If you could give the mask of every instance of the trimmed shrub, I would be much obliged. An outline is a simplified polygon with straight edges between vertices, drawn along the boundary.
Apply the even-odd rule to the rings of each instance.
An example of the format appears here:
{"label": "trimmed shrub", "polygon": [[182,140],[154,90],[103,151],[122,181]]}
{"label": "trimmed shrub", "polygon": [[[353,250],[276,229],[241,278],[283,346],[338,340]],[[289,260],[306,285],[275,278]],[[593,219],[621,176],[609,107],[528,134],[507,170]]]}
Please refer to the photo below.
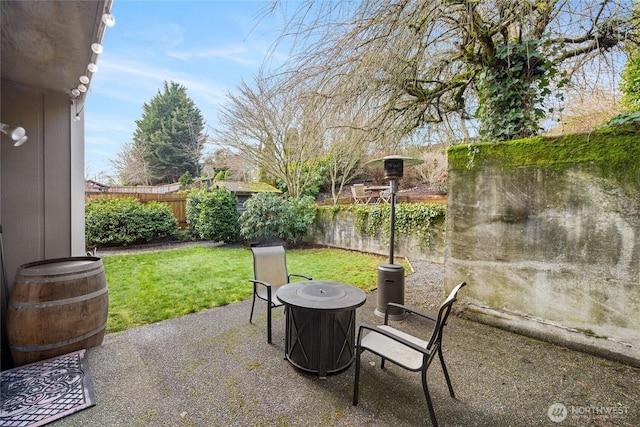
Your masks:
{"label": "trimmed shrub", "polygon": [[289,198],[288,204],[289,203],[293,218],[292,223],[290,226],[290,236],[289,240],[295,243],[306,236],[310,227],[315,221],[317,213],[317,206],[314,197],[310,196],[304,196],[297,199],[293,198]]}
{"label": "trimmed shrub", "polygon": [[214,241],[233,242],[237,240],[239,232],[239,225],[238,221],[239,215],[237,210],[238,202],[236,196],[223,189],[215,189],[211,191],[207,189],[191,190],[187,199],[186,213],[188,226],[193,235],[197,236],[202,239],[210,240]]}
{"label": "trimmed shrub", "polygon": [[131,244],[147,242],[172,236],[177,232],[178,223],[167,204],[153,201],[145,205],[133,198],[99,198],[91,201],[85,205],[85,239],[88,246],[123,246]]}
{"label": "trimmed shrub", "polygon": [[306,196],[296,200],[292,198],[287,201],[279,195],[274,193],[258,193],[250,198],[245,204],[246,209],[240,217],[240,235],[250,241],[267,241],[277,238],[294,243],[306,235],[310,225],[314,222],[317,208],[312,197]]}

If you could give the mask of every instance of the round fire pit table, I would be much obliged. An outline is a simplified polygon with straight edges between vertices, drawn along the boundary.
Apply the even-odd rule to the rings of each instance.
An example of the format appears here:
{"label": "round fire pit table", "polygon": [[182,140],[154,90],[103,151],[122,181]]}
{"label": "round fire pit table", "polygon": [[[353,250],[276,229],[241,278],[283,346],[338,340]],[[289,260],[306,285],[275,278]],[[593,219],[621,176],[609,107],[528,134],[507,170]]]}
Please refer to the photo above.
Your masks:
{"label": "round fire pit table", "polygon": [[364,304],[366,300],[365,292],[354,286],[338,282],[322,281],[303,281],[290,283],[278,289],[276,296],[285,306],[286,315],[285,356],[295,366],[305,371],[317,373],[320,379],[326,379],[327,374],[340,371],[350,366],[355,356],[354,351],[356,308]]}

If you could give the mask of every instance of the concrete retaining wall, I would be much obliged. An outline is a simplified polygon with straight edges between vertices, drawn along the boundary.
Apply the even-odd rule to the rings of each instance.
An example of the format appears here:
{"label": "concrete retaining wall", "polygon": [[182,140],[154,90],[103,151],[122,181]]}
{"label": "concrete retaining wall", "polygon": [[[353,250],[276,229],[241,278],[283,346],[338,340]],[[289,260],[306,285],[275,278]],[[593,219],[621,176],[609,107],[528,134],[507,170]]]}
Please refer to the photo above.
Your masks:
{"label": "concrete retaining wall", "polygon": [[[612,138],[591,136],[579,141],[549,141],[468,147],[457,147],[449,152],[449,190],[446,235],[445,289],[449,290],[463,279],[469,284],[460,295],[465,314],[481,321],[582,350],[591,352],[640,366],[640,166],[640,137]],[[555,150],[571,156],[551,158]]]}
{"label": "concrete retaining wall", "polygon": [[[389,240],[382,235],[370,236],[360,234],[356,228],[356,217],[354,213],[344,210],[334,213],[327,209],[320,209],[309,237],[310,241],[318,244],[389,256]],[[442,220],[435,223],[429,239],[428,247],[421,247],[420,243],[414,236],[398,235],[394,251],[394,256],[418,259],[444,264],[445,244],[444,239],[446,222]]]}

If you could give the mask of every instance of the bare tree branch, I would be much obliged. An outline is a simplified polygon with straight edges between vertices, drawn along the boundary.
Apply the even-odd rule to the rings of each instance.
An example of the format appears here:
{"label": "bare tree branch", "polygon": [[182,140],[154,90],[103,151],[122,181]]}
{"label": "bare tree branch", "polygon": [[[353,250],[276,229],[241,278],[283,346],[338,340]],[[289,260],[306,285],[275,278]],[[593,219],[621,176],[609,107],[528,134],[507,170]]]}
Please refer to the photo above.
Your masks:
{"label": "bare tree branch", "polygon": [[253,88],[244,82],[239,86],[238,94],[228,93],[227,102],[219,111],[219,126],[215,131],[214,140],[219,146],[231,148],[246,159],[256,164],[272,179],[281,179],[287,187],[289,194],[294,197],[300,197],[310,181],[314,164],[318,161],[322,146],[322,134],[317,117],[308,108],[299,92],[293,92],[284,88],[277,79],[268,80],[258,75]]}
{"label": "bare tree branch", "polygon": [[[534,46],[538,50],[527,58],[521,79],[525,88],[530,85],[534,88],[545,68],[540,66],[548,61],[560,67],[580,66],[619,46],[623,41],[635,37],[638,29],[632,21],[631,4],[628,0],[525,0],[521,1],[503,0],[397,0],[393,1],[365,0],[358,3],[309,0],[300,3],[282,36],[293,37],[299,51],[282,71],[291,87],[300,84],[314,88],[327,105],[337,109],[352,108],[367,112],[367,120],[358,126],[381,148],[392,146],[404,135],[419,127],[443,122],[450,116],[473,118],[477,106],[478,80],[483,69],[504,70],[512,74],[521,72],[514,67],[514,56],[500,52],[516,44]],[[526,108],[539,108],[530,101],[524,99]]]}

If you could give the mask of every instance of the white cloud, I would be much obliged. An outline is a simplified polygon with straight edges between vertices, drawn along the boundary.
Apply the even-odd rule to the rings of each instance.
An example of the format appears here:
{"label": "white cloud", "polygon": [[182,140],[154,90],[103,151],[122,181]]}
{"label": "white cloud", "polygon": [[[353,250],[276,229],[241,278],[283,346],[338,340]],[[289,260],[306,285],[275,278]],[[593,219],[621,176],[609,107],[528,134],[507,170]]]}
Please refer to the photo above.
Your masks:
{"label": "white cloud", "polygon": [[[216,104],[220,102],[226,93],[227,85],[212,80],[206,76],[197,75],[182,71],[153,67],[143,62],[127,60],[114,60],[103,63],[105,69],[110,75],[100,82],[100,87],[95,90],[103,96],[139,104],[140,108],[143,103],[150,101],[157,91],[162,89],[164,81],[175,81],[185,86],[190,97],[195,100],[196,97],[206,100],[210,103]],[[117,89],[107,88],[108,81],[118,81]]]}
{"label": "white cloud", "polygon": [[174,50],[166,52],[168,56],[181,60],[186,61],[194,59],[222,59],[231,61],[243,65],[253,67],[257,67],[260,65],[262,56],[252,54],[245,46],[232,45],[225,48],[214,48],[194,49],[189,51],[183,50]]}

